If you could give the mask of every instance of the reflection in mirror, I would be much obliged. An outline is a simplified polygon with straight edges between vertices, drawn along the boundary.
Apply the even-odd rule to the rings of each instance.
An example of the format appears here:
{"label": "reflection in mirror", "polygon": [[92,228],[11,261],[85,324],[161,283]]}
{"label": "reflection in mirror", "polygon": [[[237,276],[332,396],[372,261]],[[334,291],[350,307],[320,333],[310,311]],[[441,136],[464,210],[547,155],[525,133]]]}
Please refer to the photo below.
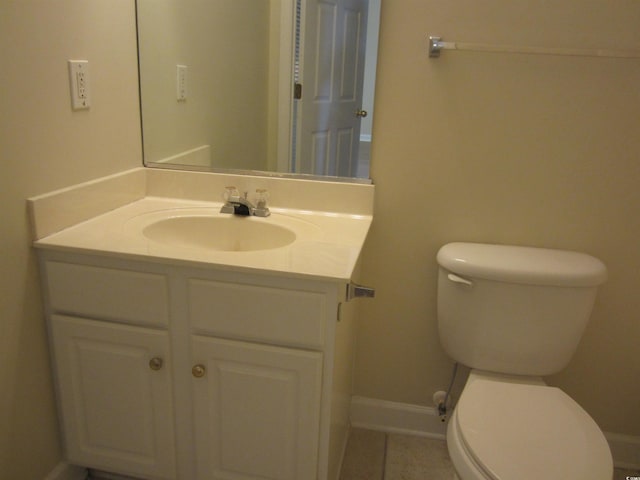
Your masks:
{"label": "reflection in mirror", "polygon": [[138,33],[141,108],[145,165],[205,170],[343,177],[356,181],[368,178],[380,0],[136,0]]}

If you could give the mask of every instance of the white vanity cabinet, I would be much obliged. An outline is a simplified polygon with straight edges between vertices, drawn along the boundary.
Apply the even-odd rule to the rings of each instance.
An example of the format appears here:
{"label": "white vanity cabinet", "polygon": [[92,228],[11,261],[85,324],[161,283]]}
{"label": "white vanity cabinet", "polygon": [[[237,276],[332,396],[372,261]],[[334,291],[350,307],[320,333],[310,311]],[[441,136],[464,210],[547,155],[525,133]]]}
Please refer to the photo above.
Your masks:
{"label": "white vanity cabinet", "polygon": [[50,258],[45,254],[42,262],[46,303],[61,424],[67,458],[72,463],[107,470],[115,465],[120,472],[143,477],[169,479],[176,478],[173,392],[169,324],[168,277],[160,272],[125,270],[96,264]]}
{"label": "white vanity cabinet", "polygon": [[129,260],[42,249],[40,255],[60,415],[67,459],[74,464],[144,479],[245,480],[336,480],[347,435],[354,331],[349,305],[342,305],[345,283],[191,265]]}
{"label": "white vanity cabinet", "polygon": [[165,332],[53,314],[51,321],[52,344],[54,348],[60,408],[68,458],[73,462],[105,469],[112,465],[119,465],[122,470],[135,475],[149,475],[153,478],[175,478],[172,392],[170,375],[165,365],[169,359],[169,335]]}

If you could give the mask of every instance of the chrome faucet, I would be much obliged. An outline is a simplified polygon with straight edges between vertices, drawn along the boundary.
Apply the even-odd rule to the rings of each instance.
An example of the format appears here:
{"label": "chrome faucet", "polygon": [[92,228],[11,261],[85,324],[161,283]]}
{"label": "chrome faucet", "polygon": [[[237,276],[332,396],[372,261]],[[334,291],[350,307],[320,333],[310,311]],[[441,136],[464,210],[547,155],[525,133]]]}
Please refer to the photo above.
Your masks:
{"label": "chrome faucet", "polygon": [[243,216],[250,216],[267,217],[271,214],[266,204],[268,196],[268,192],[263,189],[256,189],[256,205],[254,206],[248,199],[248,192],[245,192],[241,195],[235,187],[226,187],[224,194],[225,203],[219,213],[233,214]]}

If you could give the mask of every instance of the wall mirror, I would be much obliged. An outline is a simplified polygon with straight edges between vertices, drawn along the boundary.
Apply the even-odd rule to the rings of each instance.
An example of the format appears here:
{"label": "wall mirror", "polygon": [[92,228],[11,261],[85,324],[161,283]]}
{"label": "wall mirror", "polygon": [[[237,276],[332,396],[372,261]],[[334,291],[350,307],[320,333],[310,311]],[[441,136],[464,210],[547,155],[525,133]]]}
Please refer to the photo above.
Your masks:
{"label": "wall mirror", "polygon": [[145,166],[288,176],[327,177],[349,181],[368,182],[380,5],[381,0],[136,0],[141,108]]}

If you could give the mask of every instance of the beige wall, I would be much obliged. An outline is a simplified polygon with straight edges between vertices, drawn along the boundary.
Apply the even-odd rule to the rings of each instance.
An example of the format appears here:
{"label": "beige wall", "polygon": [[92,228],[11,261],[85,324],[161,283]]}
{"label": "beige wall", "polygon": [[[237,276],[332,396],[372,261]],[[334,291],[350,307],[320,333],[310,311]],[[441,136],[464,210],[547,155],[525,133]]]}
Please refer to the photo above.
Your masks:
{"label": "beige wall", "polygon": [[640,363],[637,350],[640,336],[640,151],[640,60],[554,57],[445,51],[439,60],[427,59],[427,34],[441,34],[445,40],[527,46],[640,49],[640,2],[633,0],[565,0],[561,2],[496,0],[483,1],[383,0],[372,163],[372,176],[377,187],[374,223],[363,261],[364,282],[377,286],[376,300],[362,305],[356,380],[358,395],[430,406],[432,392],[447,386],[452,366],[439,345],[436,318],[436,251],[450,240],[523,244],[581,250],[600,257],[609,267],[609,281],[602,289],[591,321],[574,360],[564,372],[550,379],[580,402],[606,431],[640,435]]}
{"label": "beige wall", "polygon": [[[35,259],[30,244],[25,198],[90,179],[141,165],[133,0],[58,0],[54,2],[40,0],[0,1],[0,174],[0,269],[0,480],[41,480],[60,460],[60,453],[42,311]],[[88,111],[71,112],[67,67],[67,59],[86,59],[90,61],[92,108]]]}
{"label": "beige wall", "polygon": [[[376,216],[364,260],[364,279],[377,287],[377,299],[364,303],[359,336],[357,394],[377,398],[428,405],[433,391],[448,384],[450,364],[438,344],[435,316],[435,254],[439,246],[451,240],[496,241],[579,249],[600,256],[610,268],[610,280],[602,291],[591,323],[575,359],[563,373],[551,379],[580,401],[607,431],[639,435],[640,370],[637,347],[640,330],[640,264],[638,208],[640,204],[640,61],[632,60],[576,59],[445,52],[440,60],[427,60],[425,34],[438,33],[452,40],[530,45],[639,48],[640,3],[634,0],[576,0],[556,2],[385,0],[383,4],[372,175],[377,185]],[[140,165],[133,1],[124,0],[0,1],[0,204],[2,208],[0,239],[0,479],[41,480],[60,458],[36,268],[29,242],[25,203],[27,197]],[[88,59],[91,63],[92,109],[73,113],[69,106],[66,59]]]}

